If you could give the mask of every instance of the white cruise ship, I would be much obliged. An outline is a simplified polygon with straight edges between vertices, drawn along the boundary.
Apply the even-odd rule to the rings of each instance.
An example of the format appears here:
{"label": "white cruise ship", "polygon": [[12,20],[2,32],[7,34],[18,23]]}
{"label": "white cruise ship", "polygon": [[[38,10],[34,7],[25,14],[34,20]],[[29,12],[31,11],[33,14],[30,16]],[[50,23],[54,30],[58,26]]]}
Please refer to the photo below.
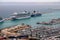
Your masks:
{"label": "white cruise ship", "polygon": [[21,19],[30,18],[31,17],[30,13],[25,11],[26,12],[22,12],[18,13],[16,12],[12,14],[10,18],[15,19]]}

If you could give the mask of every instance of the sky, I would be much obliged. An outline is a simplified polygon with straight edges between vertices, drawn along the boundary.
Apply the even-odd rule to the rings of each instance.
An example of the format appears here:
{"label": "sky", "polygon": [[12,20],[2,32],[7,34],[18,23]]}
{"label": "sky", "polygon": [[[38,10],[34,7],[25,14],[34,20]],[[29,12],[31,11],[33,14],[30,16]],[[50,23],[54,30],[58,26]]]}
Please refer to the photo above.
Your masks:
{"label": "sky", "polygon": [[0,0],[0,2],[60,2],[60,0]]}

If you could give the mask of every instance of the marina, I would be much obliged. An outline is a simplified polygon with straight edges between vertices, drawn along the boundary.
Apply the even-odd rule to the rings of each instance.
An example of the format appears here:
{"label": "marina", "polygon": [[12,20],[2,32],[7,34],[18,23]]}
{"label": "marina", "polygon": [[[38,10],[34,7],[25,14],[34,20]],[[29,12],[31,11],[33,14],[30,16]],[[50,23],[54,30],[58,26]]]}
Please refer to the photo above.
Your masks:
{"label": "marina", "polygon": [[[24,24],[28,24],[32,26],[34,28],[36,28],[36,26],[39,26],[35,23],[40,22],[48,22],[52,20],[52,19],[56,19],[60,18],[60,11],[55,11],[57,12],[48,13],[42,14],[42,16],[33,17],[26,19],[13,20],[6,20],[2,23],[0,23],[0,29],[3,28],[12,26],[24,23]],[[58,26],[59,24],[55,25],[52,26]],[[42,26],[42,25],[38,25],[40,26]],[[35,19],[35,20],[34,21],[34,19]],[[7,24],[8,24],[8,25],[7,26]],[[44,26],[45,25],[43,25],[43,26]]]}
{"label": "marina", "polygon": [[0,40],[60,40],[60,4],[59,0],[4,0],[0,1]]}
{"label": "marina", "polygon": [[[25,12],[22,13],[22,14],[17,14],[17,13],[14,13],[12,16],[14,16],[15,17],[5,18],[3,22],[0,22],[0,39],[3,39],[3,40],[60,40],[59,36],[60,37],[60,14],[59,15],[60,11],[55,11],[51,13],[46,13],[44,14],[44,13],[42,15],[37,13],[36,14],[32,14],[30,15],[30,14],[29,15],[28,14],[25,14]],[[31,16],[31,15],[33,15]],[[28,17],[28,16],[30,16]],[[21,15],[21,16],[20,16]],[[23,15],[24,15],[24,16]],[[28,16],[27,15],[28,15]],[[25,17],[25,18],[24,17]]]}

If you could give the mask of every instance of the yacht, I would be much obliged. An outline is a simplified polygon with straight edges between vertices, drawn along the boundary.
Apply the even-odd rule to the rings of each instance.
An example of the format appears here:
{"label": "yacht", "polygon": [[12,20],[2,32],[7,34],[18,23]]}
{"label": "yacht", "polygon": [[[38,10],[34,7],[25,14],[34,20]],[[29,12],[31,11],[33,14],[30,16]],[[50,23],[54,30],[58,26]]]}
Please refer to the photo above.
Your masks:
{"label": "yacht", "polygon": [[39,16],[43,15],[41,13],[34,11],[33,12],[31,15],[31,17]]}
{"label": "yacht", "polygon": [[16,12],[11,15],[11,19],[21,19],[30,18],[31,16],[29,12],[25,11],[26,12],[22,12],[18,13]]}
{"label": "yacht", "polygon": [[0,23],[3,22],[4,22],[4,20],[1,16],[0,18]]}

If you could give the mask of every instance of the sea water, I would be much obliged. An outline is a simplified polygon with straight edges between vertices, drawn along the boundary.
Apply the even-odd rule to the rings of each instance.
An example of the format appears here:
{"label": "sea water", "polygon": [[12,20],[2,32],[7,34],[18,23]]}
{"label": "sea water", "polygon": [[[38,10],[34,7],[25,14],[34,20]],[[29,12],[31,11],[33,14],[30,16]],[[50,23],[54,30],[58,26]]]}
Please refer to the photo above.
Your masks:
{"label": "sea water", "polygon": [[[23,23],[26,24],[30,25],[34,28],[38,26],[36,23],[39,22],[48,22],[52,20],[53,19],[55,19],[60,18],[60,11],[55,11],[51,13],[48,13],[42,14],[42,16],[33,17],[26,19],[15,20],[11,20],[5,21],[4,22],[0,24],[0,28],[10,27],[15,25],[19,25]],[[40,24],[40,26],[41,26],[41,25]]]}

